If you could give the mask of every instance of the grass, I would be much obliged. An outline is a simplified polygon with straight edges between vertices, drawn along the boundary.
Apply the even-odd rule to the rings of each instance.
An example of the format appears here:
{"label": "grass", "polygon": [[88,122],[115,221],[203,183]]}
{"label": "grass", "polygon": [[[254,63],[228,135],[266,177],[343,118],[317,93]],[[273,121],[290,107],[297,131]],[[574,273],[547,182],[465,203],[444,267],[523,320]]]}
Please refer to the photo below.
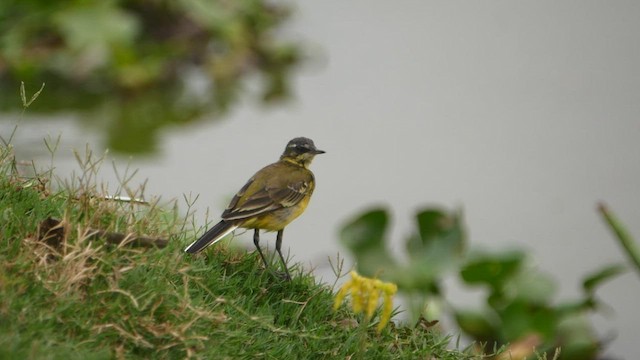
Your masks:
{"label": "grass", "polygon": [[[180,216],[176,206],[163,207],[152,201],[146,205],[104,199],[105,190],[94,181],[103,158],[95,158],[90,151],[78,158],[82,170],[67,179],[59,180],[50,171],[26,177],[15,160],[10,146],[0,146],[0,358],[49,359],[174,358],[232,359],[250,358],[281,359],[309,358],[426,359],[480,359],[488,356],[449,348],[451,337],[440,334],[432,328],[388,325],[379,335],[375,330],[377,322],[373,321],[365,328],[357,325],[361,319],[344,306],[334,313],[332,309],[335,293],[331,286],[320,283],[296,264],[292,265],[293,280],[288,283],[263,270],[258,256],[226,246],[214,246],[199,256],[186,256],[181,249],[195,237],[196,227],[185,220],[190,216]],[[91,228],[170,239],[165,248],[142,248],[126,244],[114,245],[93,237]],[[50,216],[62,220],[56,237],[45,239],[38,235],[39,224]],[[129,187],[131,173],[124,171],[117,192],[133,197],[143,197],[144,186],[134,190]]]}

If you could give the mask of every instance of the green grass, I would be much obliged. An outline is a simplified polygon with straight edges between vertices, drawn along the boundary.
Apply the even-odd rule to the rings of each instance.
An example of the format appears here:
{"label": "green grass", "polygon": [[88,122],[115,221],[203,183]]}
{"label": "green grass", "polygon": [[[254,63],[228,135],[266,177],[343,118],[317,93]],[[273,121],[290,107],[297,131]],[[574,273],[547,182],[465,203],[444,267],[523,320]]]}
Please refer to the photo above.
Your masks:
{"label": "green grass", "polygon": [[[10,147],[0,147],[0,359],[19,358],[30,359],[193,358],[218,359],[260,358],[271,359],[321,358],[412,359],[418,358],[457,359],[479,359],[487,356],[449,349],[450,338],[430,329],[390,325],[379,334],[375,332],[375,320],[363,331],[356,316],[345,305],[337,312],[331,311],[335,291],[292,263],[293,281],[285,282],[262,268],[259,256],[225,246],[215,246],[198,256],[186,256],[181,249],[195,237],[195,226],[186,224],[175,207],[168,209],[153,203],[147,206],[104,200],[104,192],[94,181],[101,159],[93,159],[90,154],[78,159],[83,168],[81,173],[65,180],[51,180],[51,172],[24,178],[18,171]],[[101,229],[170,239],[168,246],[161,249],[108,244],[101,240],[90,239],[88,229]],[[56,241],[38,240],[38,224],[49,217],[62,219],[65,231]],[[125,194],[141,196],[141,190],[132,191],[127,187],[130,177],[124,174],[120,190]]]}

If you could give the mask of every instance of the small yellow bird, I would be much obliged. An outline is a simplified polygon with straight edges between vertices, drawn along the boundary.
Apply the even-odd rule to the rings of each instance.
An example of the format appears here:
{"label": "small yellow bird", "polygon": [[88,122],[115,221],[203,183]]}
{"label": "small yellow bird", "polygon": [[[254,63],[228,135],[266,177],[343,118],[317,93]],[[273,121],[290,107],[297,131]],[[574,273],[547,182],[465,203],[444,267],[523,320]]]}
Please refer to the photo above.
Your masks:
{"label": "small yellow bird", "polygon": [[253,240],[266,268],[268,264],[259,244],[259,230],[277,231],[276,248],[285,270],[285,277],[290,280],[290,276],[281,250],[283,230],[291,222],[303,213],[308,204],[315,187],[315,179],[313,173],[309,170],[309,166],[315,156],[326,152],[316,149],[313,140],[303,137],[298,137],[289,141],[279,161],[265,167],[258,171],[237,193],[221,216],[222,220],[184,250],[188,253],[198,253],[208,246],[215,243],[239,227],[254,230]]}

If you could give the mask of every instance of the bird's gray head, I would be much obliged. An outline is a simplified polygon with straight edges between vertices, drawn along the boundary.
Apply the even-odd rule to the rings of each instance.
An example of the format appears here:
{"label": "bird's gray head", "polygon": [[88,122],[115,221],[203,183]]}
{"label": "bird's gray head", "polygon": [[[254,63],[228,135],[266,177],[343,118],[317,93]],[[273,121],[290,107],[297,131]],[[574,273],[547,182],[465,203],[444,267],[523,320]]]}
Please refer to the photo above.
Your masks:
{"label": "bird's gray head", "polygon": [[293,139],[289,141],[281,157],[282,160],[292,161],[305,167],[308,167],[312,160],[315,155],[322,154],[326,152],[316,148],[314,143],[311,139],[303,137],[299,137]]}

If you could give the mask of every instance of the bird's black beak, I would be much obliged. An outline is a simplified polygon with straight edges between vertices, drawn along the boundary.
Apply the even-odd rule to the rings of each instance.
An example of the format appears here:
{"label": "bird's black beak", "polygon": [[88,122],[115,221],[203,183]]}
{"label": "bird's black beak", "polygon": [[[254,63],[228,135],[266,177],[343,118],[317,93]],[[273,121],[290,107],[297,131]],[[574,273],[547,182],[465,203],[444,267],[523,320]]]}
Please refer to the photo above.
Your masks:
{"label": "bird's black beak", "polygon": [[317,149],[313,150],[312,151],[312,152],[314,155],[323,154],[325,153],[325,151]]}

